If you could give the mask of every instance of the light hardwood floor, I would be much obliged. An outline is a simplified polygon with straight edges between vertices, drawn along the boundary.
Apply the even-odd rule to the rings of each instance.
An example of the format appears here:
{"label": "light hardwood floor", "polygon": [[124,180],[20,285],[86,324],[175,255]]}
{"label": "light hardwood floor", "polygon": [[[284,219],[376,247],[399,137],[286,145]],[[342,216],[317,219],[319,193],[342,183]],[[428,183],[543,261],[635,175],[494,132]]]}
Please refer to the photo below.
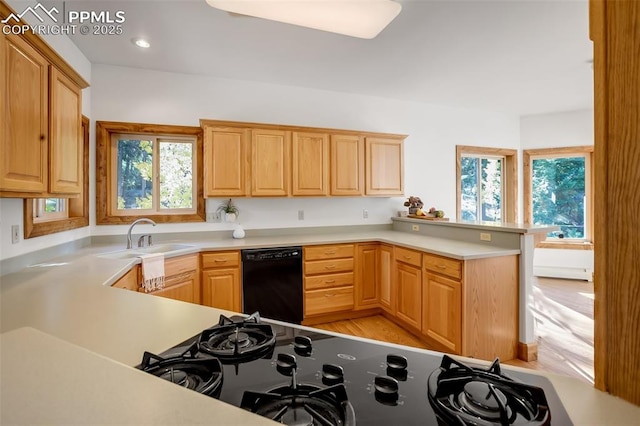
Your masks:
{"label": "light hardwood floor", "polygon": [[[538,361],[526,362],[518,360],[512,360],[504,363],[523,367],[552,372],[578,378],[593,384],[593,283],[582,281],[545,278],[536,278],[534,285],[534,313],[538,338]],[[315,325],[314,327],[335,332],[426,349],[433,349],[397,325],[380,315]]]}

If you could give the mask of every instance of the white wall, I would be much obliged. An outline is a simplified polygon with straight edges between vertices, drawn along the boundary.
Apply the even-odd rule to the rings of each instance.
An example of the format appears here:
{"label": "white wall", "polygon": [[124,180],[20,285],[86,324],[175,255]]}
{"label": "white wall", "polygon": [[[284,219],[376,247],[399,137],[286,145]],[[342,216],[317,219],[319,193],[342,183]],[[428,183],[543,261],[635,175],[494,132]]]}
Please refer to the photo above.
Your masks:
{"label": "white wall", "polygon": [[[94,64],[92,70],[92,120],[102,120],[188,125],[198,126],[200,118],[339,128],[408,134],[405,147],[405,194],[420,196],[428,206],[437,206],[453,216],[455,212],[455,144],[519,148],[519,121],[518,117],[482,111],[465,110],[359,95],[235,80],[143,70]],[[403,198],[301,198],[249,199],[235,199],[241,211],[240,221],[245,228],[316,226],[386,223],[402,206]],[[154,228],[158,232],[230,229],[228,224],[207,223],[203,224],[167,224]],[[123,233],[123,226],[97,226],[93,234]],[[207,202],[208,211],[215,210],[221,199],[212,199]],[[305,221],[298,221],[298,209],[305,209]],[[362,209],[368,209],[369,219],[363,219]]]}
{"label": "white wall", "polygon": [[[528,149],[594,145],[594,110],[583,110],[569,112],[521,117],[521,146],[523,150]],[[534,253],[534,275],[581,278],[586,277],[590,279],[594,264],[593,251],[580,250],[536,249]]]}

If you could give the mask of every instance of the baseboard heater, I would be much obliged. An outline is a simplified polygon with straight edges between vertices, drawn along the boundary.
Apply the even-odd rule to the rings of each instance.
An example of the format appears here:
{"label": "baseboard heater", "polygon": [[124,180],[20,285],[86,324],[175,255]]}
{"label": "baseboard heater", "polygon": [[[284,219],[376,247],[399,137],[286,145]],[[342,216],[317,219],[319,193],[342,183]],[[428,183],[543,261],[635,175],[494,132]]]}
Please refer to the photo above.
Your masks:
{"label": "baseboard heater", "polygon": [[574,279],[592,281],[593,270],[584,268],[559,267],[541,266],[533,266],[533,275],[540,277],[562,278],[569,279]]}

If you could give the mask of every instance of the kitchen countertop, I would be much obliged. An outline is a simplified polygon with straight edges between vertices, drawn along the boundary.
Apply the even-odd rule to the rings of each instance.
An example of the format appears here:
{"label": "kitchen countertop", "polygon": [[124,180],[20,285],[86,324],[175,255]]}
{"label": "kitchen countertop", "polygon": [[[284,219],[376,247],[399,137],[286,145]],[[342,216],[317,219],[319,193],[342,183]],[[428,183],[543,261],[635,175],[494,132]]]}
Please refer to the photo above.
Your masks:
{"label": "kitchen countertop", "polygon": [[[211,308],[114,288],[108,286],[129,270],[139,259],[109,259],[98,257],[100,253],[121,249],[121,245],[101,245],[91,247],[0,277],[0,325],[3,333],[23,327],[31,327],[56,337],[119,364],[122,369],[131,369],[140,362],[144,351],[159,353],[217,323],[220,314],[232,315],[233,313]],[[179,255],[198,251],[348,242],[382,241],[463,259],[518,254],[518,251],[458,242],[392,231],[248,238],[244,240],[180,241],[194,246],[173,254]],[[574,379],[549,374],[545,374],[552,381],[575,424],[634,424],[640,416],[640,408],[601,392]],[[10,418],[17,423],[29,424],[32,417],[6,417],[10,407],[4,405],[8,398],[2,397],[2,424]],[[130,415],[131,423],[136,423],[135,404],[122,406],[121,412],[113,414],[119,419]],[[220,416],[236,412],[236,408],[215,400],[210,400]],[[2,375],[18,366],[15,358],[6,358],[3,351]],[[51,399],[61,389],[56,381],[43,382]],[[196,405],[201,397],[185,389],[179,389],[185,399],[192,398]],[[149,379],[137,374],[128,376],[126,380],[139,381],[141,389]],[[102,404],[100,396],[86,392],[87,403]],[[27,385],[14,387],[6,392],[28,395]],[[64,365],[46,361],[50,369],[64,371]],[[158,384],[159,400],[165,396],[165,386]],[[206,414],[208,408],[201,411],[202,421],[212,421]],[[37,350],[33,357],[44,361],[44,354]],[[250,419],[244,424],[254,424],[254,416],[248,413]],[[10,333],[3,335],[3,348],[5,338],[14,339]],[[120,423],[105,419],[97,422]],[[87,423],[78,418],[76,423]]]}

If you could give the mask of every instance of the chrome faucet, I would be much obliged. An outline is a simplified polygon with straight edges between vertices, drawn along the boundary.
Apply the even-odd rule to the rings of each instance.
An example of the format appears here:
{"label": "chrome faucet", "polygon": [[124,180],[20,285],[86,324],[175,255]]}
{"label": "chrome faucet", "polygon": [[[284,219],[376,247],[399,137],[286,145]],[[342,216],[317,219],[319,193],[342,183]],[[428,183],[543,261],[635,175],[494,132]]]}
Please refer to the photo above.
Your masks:
{"label": "chrome faucet", "polygon": [[130,225],[130,226],[127,233],[127,249],[132,249],[133,244],[132,243],[132,238],[131,234],[134,226],[139,223],[143,222],[152,224],[154,227],[157,223],[150,219],[146,218],[141,218],[136,220]]}

